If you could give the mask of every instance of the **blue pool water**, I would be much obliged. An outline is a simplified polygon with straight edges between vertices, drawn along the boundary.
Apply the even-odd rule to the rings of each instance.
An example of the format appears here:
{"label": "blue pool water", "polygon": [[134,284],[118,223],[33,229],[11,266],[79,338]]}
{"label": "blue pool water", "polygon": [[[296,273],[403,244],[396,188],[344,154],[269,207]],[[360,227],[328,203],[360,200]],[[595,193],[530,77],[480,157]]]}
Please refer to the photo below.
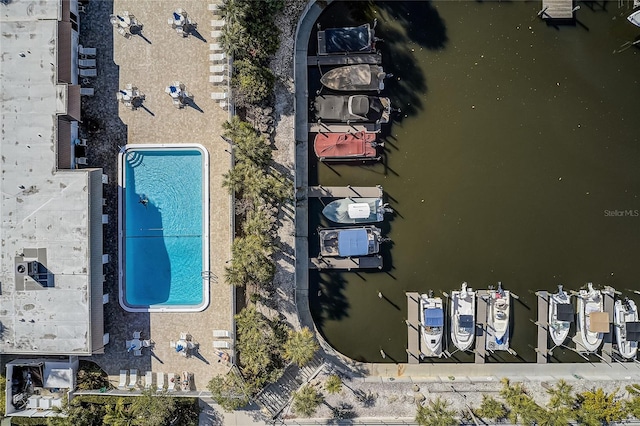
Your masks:
{"label": "blue pool water", "polygon": [[200,305],[203,301],[203,155],[198,149],[133,149],[124,154],[124,170],[125,184],[123,198],[125,273],[124,299],[127,305],[133,307],[165,305]]}

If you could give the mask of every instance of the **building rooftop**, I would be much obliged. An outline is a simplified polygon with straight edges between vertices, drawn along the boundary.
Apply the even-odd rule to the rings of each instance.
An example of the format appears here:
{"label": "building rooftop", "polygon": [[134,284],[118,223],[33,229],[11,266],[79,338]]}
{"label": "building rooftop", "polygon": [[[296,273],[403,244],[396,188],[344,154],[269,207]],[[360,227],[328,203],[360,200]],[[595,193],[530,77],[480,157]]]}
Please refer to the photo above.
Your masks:
{"label": "building rooftop", "polygon": [[1,127],[0,146],[2,169],[0,188],[2,193],[0,234],[2,243],[0,263],[0,353],[28,354],[90,354],[90,231],[90,174],[85,170],[58,170],[56,165],[58,116],[67,114],[67,83],[59,84],[56,76],[59,1],[33,1],[15,0],[4,4],[0,8],[3,38],[0,72]]}

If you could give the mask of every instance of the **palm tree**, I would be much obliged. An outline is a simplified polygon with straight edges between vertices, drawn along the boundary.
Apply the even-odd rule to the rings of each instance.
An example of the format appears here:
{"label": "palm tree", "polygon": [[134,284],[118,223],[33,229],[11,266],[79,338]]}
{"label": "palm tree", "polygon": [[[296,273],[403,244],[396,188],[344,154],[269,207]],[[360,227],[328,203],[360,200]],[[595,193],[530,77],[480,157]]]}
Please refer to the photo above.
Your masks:
{"label": "palm tree", "polygon": [[454,426],[459,424],[459,423],[455,416],[457,412],[448,409],[450,404],[439,397],[434,400],[429,400],[427,406],[419,405],[415,421],[422,426]]}
{"label": "palm tree", "polygon": [[227,411],[234,411],[248,404],[249,402],[249,393],[247,387],[242,378],[234,369],[224,376],[216,376],[208,383],[207,388],[212,394],[212,398]]}
{"label": "palm tree", "polygon": [[333,394],[340,393],[342,390],[342,381],[338,375],[334,374],[331,374],[327,379],[324,386],[326,390],[329,394]]}
{"label": "palm tree", "polygon": [[103,419],[104,425],[117,426],[131,426],[136,424],[136,419],[137,417],[130,405],[125,403],[125,398],[118,398],[115,405],[106,405],[106,413]]}
{"label": "palm tree", "polygon": [[318,406],[322,403],[324,399],[320,393],[313,387],[308,385],[306,385],[294,393],[293,404],[293,411],[305,417],[309,417],[314,414]]}
{"label": "palm tree", "polygon": [[575,398],[573,395],[573,387],[564,380],[560,379],[555,386],[547,390],[547,392],[550,396],[550,400],[548,406],[551,409],[567,408],[572,409],[575,403]]}
{"label": "palm tree", "polygon": [[617,390],[609,394],[605,393],[602,388],[584,392],[578,395],[578,404],[579,408],[576,412],[576,417],[579,423],[589,425],[615,422],[620,421],[627,417],[627,412],[622,402],[616,398]]}
{"label": "palm tree", "polygon": [[312,359],[319,347],[319,346],[309,328],[304,327],[299,331],[290,330],[288,338],[284,345],[284,358],[300,366],[307,364]]}
{"label": "palm tree", "polygon": [[496,421],[505,418],[507,414],[507,411],[503,403],[490,396],[486,394],[483,394],[483,399],[481,404],[479,408],[475,412],[476,415],[482,418],[491,420]]}

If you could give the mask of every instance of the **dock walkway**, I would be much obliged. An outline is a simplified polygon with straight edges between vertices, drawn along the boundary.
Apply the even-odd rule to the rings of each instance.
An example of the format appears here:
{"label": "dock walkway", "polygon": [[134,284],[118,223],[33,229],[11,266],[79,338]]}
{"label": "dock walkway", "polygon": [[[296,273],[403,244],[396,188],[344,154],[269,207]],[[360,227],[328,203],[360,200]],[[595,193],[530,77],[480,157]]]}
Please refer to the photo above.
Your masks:
{"label": "dock walkway", "polygon": [[484,290],[477,290],[476,325],[475,352],[475,363],[480,364],[484,364],[486,354],[485,350],[486,346],[486,325],[487,319],[488,293]]}
{"label": "dock walkway", "polygon": [[406,320],[408,335],[408,343],[407,347],[408,361],[409,364],[419,364],[420,362],[419,335],[420,337],[419,326],[419,294],[416,292],[406,292],[407,302],[407,320]]}
{"label": "dock walkway", "polygon": [[381,131],[381,125],[378,123],[364,123],[356,124],[334,123],[333,124],[320,122],[322,123],[311,123],[309,126],[309,133],[355,133],[359,132],[378,133]]}
{"label": "dock walkway", "polygon": [[338,55],[316,56],[307,56],[307,66],[330,65],[348,65],[363,64],[380,65],[382,62],[382,55],[379,53],[358,53],[354,54]]}
{"label": "dock walkway", "polygon": [[383,260],[381,255],[377,255],[371,256],[345,258],[324,257],[318,258],[309,258],[309,269],[315,269],[319,270],[328,269],[341,269],[345,270],[360,269],[382,269],[383,265]]}
{"label": "dock walkway", "polygon": [[602,352],[602,361],[611,363],[613,360],[613,342],[614,334],[613,330],[614,312],[614,302],[615,290],[610,287],[606,287],[602,292],[604,307],[604,312],[609,313],[609,333],[604,334]]}
{"label": "dock walkway", "polygon": [[310,198],[345,198],[349,197],[372,198],[381,198],[383,195],[383,187],[379,185],[374,187],[356,187],[352,186],[340,187],[329,187],[319,186],[309,187],[307,195]]}
{"label": "dock walkway", "polygon": [[573,0],[542,0],[542,9],[539,14],[543,19],[572,19],[575,9],[573,5]]}
{"label": "dock walkway", "polygon": [[546,291],[538,291],[536,294],[538,301],[538,315],[536,324],[537,326],[537,348],[536,346],[537,360],[537,364],[543,364],[548,362],[548,315],[549,303],[548,305],[549,296]]}

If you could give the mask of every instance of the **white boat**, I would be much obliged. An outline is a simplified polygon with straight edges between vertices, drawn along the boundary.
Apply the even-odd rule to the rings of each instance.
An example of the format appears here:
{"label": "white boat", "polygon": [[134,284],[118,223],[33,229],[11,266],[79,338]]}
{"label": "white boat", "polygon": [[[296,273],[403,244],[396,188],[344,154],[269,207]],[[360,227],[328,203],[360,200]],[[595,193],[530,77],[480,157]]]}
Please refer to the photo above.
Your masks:
{"label": "white boat", "polygon": [[324,208],[322,212],[325,217],[330,220],[337,223],[346,224],[367,223],[380,222],[384,220],[384,214],[392,212],[387,203],[383,202],[382,198],[343,198],[331,202]]}
{"label": "white boat", "polygon": [[628,21],[637,26],[640,27],[640,9],[639,9],[635,11],[630,15],[627,17]]}
{"label": "white boat", "polygon": [[638,312],[637,307],[634,301],[627,298],[623,300],[616,300],[614,307],[614,327],[618,351],[623,358],[632,359],[636,357],[638,346],[638,341],[640,338],[640,322],[638,322]]}
{"label": "white boat", "polygon": [[327,257],[353,257],[366,256],[378,253],[380,244],[383,240],[380,229],[374,226],[360,226],[362,227],[340,228],[325,228],[319,230],[320,248],[320,255]]}
{"label": "white boat", "polygon": [[463,282],[461,290],[452,291],[451,296],[451,329],[450,333],[453,344],[461,351],[465,351],[470,349],[475,339],[475,320],[476,292],[467,287],[467,283]]}
{"label": "white boat", "polygon": [[549,333],[555,345],[559,346],[563,344],[567,337],[574,317],[574,310],[570,299],[570,295],[565,292],[562,285],[559,285],[556,293],[549,295],[548,318],[549,328]]}
{"label": "white boat", "polygon": [[321,84],[330,89],[338,91],[380,91],[384,89],[384,80],[387,76],[382,66],[366,64],[355,64],[336,68],[330,70],[323,75],[320,80]]}
{"label": "white boat", "polygon": [[596,352],[603,342],[604,333],[608,331],[608,314],[603,311],[603,298],[600,290],[594,289],[592,283],[588,283],[588,290],[581,289],[578,295],[577,306],[578,317],[577,328],[580,339],[578,350],[583,350],[587,352]]}
{"label": "white boat", "polygon": [[487,323],[488,329],[486,346],[487,345],[489,349],[506,350],[509,348],[509,332],[510,310],[510,292],[502,289],[501,283],[498,283],[498,289],[490,291],[490,296]]}
{"label": "white boat", "polygon": [[429,357],[440,357],[443,355],[442,342],[444,326],[443,300],[439,297],[432,297],[423,293],[420,297],[421,335],[422,333],[421,344],[421,351],[424,356]]}

